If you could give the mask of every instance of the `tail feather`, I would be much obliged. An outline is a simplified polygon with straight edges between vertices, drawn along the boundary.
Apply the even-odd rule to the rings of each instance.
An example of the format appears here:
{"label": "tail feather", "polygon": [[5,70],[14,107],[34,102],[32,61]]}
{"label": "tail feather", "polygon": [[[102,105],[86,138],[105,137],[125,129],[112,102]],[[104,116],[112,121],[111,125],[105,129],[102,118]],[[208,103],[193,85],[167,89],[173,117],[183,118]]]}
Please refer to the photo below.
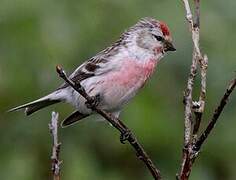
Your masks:
{"label": "tail feather", "polygon": [[59,102],[61,101],[59,100],[53,100],[47,99],[49,100],[44,100],[40,102],[33,104],[27,107],[26,106],[25,113],[27,116],[43,108]]}
{"label": "tail feather", "polygon": [[28,115],[29,115],[43,108],[56,103],[60,102],[61,100],[57,99],[59,100],[52,99],[48,96],[46,96],[44,97],[39,99],[35,101],[25,104],[22,105],[11,109],[7,112],[11,112],[19,110],[25,108],[25,114]]}

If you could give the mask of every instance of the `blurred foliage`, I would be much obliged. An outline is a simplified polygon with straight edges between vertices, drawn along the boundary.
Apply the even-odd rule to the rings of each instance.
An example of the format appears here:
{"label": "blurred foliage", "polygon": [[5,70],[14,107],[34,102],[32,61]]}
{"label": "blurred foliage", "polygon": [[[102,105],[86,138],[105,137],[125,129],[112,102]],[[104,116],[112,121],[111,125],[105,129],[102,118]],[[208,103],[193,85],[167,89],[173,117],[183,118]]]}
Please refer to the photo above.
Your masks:
{"label": "blurred foliage", "polygon": [[[183,138],[183,113],[182,96],[185,86],[191,61],[191,37],[188,31],[184,16],[184,11],[181,1],[163,0],[152,0],[148,1],[136,0],[66,0],[0,0],[0,147],[0,179],[9,180],[16,179],[21,180],[35,180],[50,179],[50,164],[51,142],[48,126],[51,110],[59,111],[61,120],[74,109],[67,105],[57,105],[39,112],[29,117],[20,112],[8,114],[6,110],[14,106],[30,101],[48,93],[61,83],[55,72],[55,64],[62,64],[68,72],[72,70],[85,60],[117,39],[122,32],[142,17],[149,16],[165,21],[170,27],[177,50],[176,54],[171,52],[158,66],[157,71],[144,89],[139,94],[125,109],[122,114],[122,118],[135,133],[147,151],[161,170],[164,179],[174,179],[176,173],[179,168]],[[119,144],[119,133],[107,124],[89,120],[68,128],[60,130],[60,139],[62,143],[61,156],[63,160],[62,171],[62,179],[71,180],[94,180],[110,179],[115,180],[134,179],[151,179],[149,173],[142,163],[136,159],[134,152],[129,146]],[[234,76],[235,66],[236,13],[235,14],[236,1],[232,0],[225,1],[217,0],[213,1],[201,1],[201,48],[209,55],[209,63],[206,113],[204,117],[204,125],[206,123],[223,93],[229,80]],[[191,178],[192,180],[217,179],[231,180],[236,179],[235,162],[236,143],[235,132],[236,123],[235,115],[236,97],[234,93],[213,133],[204,147],[200,157],[195,164]],[[199,82],[194,96],[198,96]],[[94,119],[99,117],[90,117]]]}

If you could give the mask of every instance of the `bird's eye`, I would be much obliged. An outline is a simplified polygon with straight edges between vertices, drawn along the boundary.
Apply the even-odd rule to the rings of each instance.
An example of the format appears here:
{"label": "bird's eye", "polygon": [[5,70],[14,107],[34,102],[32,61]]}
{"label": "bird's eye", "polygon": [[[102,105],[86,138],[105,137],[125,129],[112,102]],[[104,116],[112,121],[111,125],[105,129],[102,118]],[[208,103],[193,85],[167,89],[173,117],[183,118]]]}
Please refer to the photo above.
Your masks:
{"label": "bird's eye", "polygon": [[164,41],[164,38],[161,36],[153,35],[157,41]]}

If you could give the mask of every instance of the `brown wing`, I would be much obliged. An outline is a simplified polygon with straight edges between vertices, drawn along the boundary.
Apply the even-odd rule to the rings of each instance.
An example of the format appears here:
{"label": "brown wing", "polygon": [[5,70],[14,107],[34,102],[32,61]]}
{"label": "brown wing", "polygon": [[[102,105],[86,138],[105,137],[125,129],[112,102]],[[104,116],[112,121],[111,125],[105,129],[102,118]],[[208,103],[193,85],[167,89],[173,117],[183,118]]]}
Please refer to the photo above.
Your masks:
{"label": "brown wing", "polygon": [[[92,58],[85,62],[74,71],[69,77],[72,81],[76,82],[80,82],[95,75],[96,75],[96,70],[97,72],[100,67],[101,63],[105,63],[108,61],[104,59],[101,59],[98,61],[97,57],[95,62],[95,58]],[[63,83],[58,89],[61,89],[67,87],[68,85],[67,83]]]}

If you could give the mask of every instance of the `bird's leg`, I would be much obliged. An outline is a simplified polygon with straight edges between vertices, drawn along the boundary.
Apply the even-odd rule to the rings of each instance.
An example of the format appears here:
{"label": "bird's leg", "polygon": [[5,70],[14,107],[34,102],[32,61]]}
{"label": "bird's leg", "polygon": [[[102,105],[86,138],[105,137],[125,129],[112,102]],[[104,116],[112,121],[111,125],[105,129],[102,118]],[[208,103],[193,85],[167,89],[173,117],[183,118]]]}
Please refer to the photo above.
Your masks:
{"label": "bird's leg", "polygon": [[125,132],[121,133],[120,138],[120,142],[123,144],[125,144],[125,141],[129,139],[131,135],[131,134],[130,130],[126,130]]}
{"label": "bird's leg", "polygon": [[100,101],[100,95],[98,94],[94,96],[91,96],[90,100],[87,100],[85,103],[87,107],[91,109],[98,106],[98,105]]}

